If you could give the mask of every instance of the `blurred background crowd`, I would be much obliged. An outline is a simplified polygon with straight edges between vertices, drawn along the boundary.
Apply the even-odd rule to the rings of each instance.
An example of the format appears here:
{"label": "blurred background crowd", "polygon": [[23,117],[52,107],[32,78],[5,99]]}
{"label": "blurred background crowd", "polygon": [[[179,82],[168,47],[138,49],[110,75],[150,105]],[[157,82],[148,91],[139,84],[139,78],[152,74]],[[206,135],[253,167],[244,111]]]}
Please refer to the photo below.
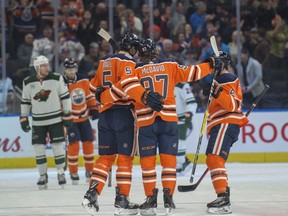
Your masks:
{"label": "blurred background crowd", "polygon": [[[5,5],[5,28],[5,38],[2,34],[0,38],[6,45],[5,64],[5,81],[2,77],[0,88],[0,113],[19,113],[17,98],[14,91],[21,92],[23,78],[33,73],[32,61],[35,56],[44,55],[49,58],[54,71],[63,74],[63,62],[66,57],[71,57],[78,61],[79,67],[78,73],[86,74],[90,77],[94,76],[97,70],[99,59],[112,52],[110,44],[97,35],[98,30],[102,28],[110,32],[117,42],[124,32],[130,31],[142,38],[152,37],[161,50],[159,58],[170,58],[182,64],[187,65],[203,62],[213,53],[209,41],[210,36],[216,36],[219,49],[229,52],[231,56],[231,71],[238,75],[243,85],[244,100],[252,100],[259,94],[259,90],[263,84],[269,84],[271,88],[257,108],[266,109],[288,109],[288,0],[240,0],[240,24],[239,21],[240,34],[237,33],[236,0],[106,0],[9,0]],[[203,81],[193,84],[192,88],[198,102],[198,110],[205,110],[206,98],[202,93]],[[240,47],[237,43],[237,34],[240,38]],[[241,53],[241,58],[237,58],[238,53]],[[0,79],[3,72],[0,68]],[[150,5],[151,1],[153,1],[153,9]],[[3,61],[1,52],[1,66]],[[151,28],[151,15],[153,16]]]}

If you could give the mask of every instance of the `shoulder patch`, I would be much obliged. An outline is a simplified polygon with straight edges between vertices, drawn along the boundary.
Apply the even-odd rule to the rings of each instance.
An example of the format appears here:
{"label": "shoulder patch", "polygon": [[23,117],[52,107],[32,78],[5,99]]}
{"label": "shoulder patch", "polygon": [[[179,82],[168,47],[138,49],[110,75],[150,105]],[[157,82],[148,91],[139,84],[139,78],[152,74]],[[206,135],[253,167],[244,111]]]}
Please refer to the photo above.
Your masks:
{"label": "shoulder patch", "polygon": [[46,78],[48,79],[59,80],[61,75],[57,73],[53,72],[54,73],[49,73],[48,77]]}
{"label": "shoulder patch", "polygon": [[24,79],[24,84],[26,85],[30,83],[38,81],[36,77],[36,75],[31,75],[33,76],[29,76]]}

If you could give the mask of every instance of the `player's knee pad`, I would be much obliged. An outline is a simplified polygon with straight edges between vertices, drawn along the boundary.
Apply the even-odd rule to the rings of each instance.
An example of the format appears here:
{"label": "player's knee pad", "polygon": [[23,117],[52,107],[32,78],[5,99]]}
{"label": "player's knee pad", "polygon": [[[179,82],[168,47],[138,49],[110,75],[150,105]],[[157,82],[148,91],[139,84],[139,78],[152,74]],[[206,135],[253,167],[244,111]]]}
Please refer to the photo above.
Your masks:
{"label": "player's knee pad", "polygon": [[100,155],[96,162],[96,164],[101,164],[109,168],[112,166],[116,158],[116,155]]}
{"label": "player's knee pad", "polygon": [[83,143],[83,153],[86,154],[93,154],[94,152],[94,146],[92,142],[90,141],[86,141],[84,142]]}
{"label": "player's knee pad", "polygon": [[52,144],[51,143],[51,147],[53,151],[54,155],[54,157],[61,156],[59,155],[64,155],[64,153],[63,142],[57,142]]}
{"label": "player's knee pad", "polygon": [[34,144],[33,146],[35,154],[36,157],[41,156],[47,155],[46,154],[46,145],[44,144]]}
{"label": "player's knee pad", "polygon": [[179,140],[178,143],[178,151],[181,150],[186,150],[186,141],[184,140]]}
{"label": "player's knee pad", "polygon": [[127,167],[131,167],[133,166],[133,162],[134,156],[128,156],[119,154],[117,160],[117,166],[120,167],[122,166]]}
{"label": "player's knee pad", "polygon": [[156,156],[148,156],[146,157],[141,157],[140,159],[140,163],[142,170],[151,170],[155,168],[156,166]]}
{"label": "player's knee pad", "polygon": [[160,154],[160,160],[162,167],[166,167],[175,168],[176,166],[176,156],[165,154]]}
{"label": "player's knee pad", "polygon": [[75,156],[79,154],[79,152],[80,146],[79,141],[77,141],[70,143],[68,146],[68,155]]}
{"label": "player's knee pad", "polygon": [[206,159],[206,163],[208,167],[209,170],[212,170],[216,168],[224,168],[225,166],[225,162],[224,158],[218,155],[212,154],[208,154]]}

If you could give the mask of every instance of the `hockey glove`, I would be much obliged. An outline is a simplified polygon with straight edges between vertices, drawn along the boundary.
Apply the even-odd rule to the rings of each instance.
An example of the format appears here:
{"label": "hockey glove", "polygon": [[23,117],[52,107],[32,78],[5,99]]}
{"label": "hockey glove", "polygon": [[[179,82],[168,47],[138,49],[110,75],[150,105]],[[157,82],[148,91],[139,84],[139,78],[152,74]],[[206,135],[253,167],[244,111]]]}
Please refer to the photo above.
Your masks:
{"label": "hockey glove", "polygon": [[71,114],[72,113],[66,113],[68,114],[63,114],[62,119],[62,120],[64,127],[68,128],[68,129],[72,127],[73,123],[73,118]]}
{"label": "hockey glove", "polygon": [[185,112],[185,123],[191,123],[193,114],[191,113],[193,112]]}
{"label": "hockey glove", "polygon": [[101,86],[97,88],[95,93],[95,97],[97,101],[101,104],[101,95],[104,90],[105,92],[105,88]]}
{"label": "hockey glove", "polygon": [[212,85],[212,94],[211,92],[212,97],[217,98],[218,98],[220,94],[223,90],[223,88],[218,82],[214,81],[214,85]]}
{"label": "hockey glove", "polygon": [[158,92],[154,92],[150,90],[148,90],[144,92],[141,98],[142,101],[145,105],[149,106],[152,110],[159,112],[163,109],[163,103],[164,105],[163,98]]}
{"label": "hockey glove", "polygon": [[30,128],[29,123],[28,116],[20,116],[20,121],[21,127],[24,132],[28,132],[31,130],[31,126]]}
{"label": "hockey glove", "polygon": [[217,74],[216,75],[221,72],[224,68],[224,64],[221,58],[220,57],[212,56],[209,58],[210,66],[212,69],[217,71]]}
{"label": "hockey glove", "polygon": [[92,121],[98,119],[99,117],[99,112],[96,110],[90,110],[89,112],[89,116],[91,116]]}

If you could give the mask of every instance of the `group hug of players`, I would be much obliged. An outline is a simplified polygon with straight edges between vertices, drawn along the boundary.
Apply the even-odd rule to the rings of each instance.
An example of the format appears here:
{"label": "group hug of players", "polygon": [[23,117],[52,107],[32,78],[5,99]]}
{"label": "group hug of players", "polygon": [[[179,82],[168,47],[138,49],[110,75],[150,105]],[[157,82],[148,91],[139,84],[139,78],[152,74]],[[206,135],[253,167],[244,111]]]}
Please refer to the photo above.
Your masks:
{"label": "group hug of players", "polygon": [[[65,69],[64,79],[59,73],[49,73],[49,60],[43,56],[35,57],[34,64],[37,74],[26,78],[23,83],[23,88],[20,123],[23,130],[27,133],[30,129],[28,118],[31,109],[32,115],[32,142],[36,157],[36,161],[40,176],[38,183],[40,189],[47,188],[48,179],[47,172],[47,161],[45,151],[46,137],[48,132],[58,172],[58,181],[61,186],[66,183],[64,171],[65,154],[63,148],[63,144],[67,132],[69,136],[68,155],[68,162],[71,179],[76,185],[79,180],[78,169],[79,140],[83,142],[83,150],[86,172],[86,177],[89,181],[89,188],[85,194],[82,205],[90,215],[97,215],[99,210],[98,199],[108,178],[109,172],[115,160],[117,165],[116,180],[115,215],[157,215],[157,202],[158,188],[156,188],[156,157],[158,149],[162,169],[161,178],[163,190],[163,200],[167,215],[171,215],[175,207],[173,196],[176,184],[176,171],[179,131],[178,133],[174,88],[180,82],[193,82],[213,73],[217,73],[211,90],[212,100],[209,106],[209,114],[207,122],[207,133],[209,137],[206,153],[207,157],[206,161],[217,196],[216,200],[207,204],[207,211],[212,214],[225,214],[232,213],[225,161],[227,160],[231,146],[238,138],[240,127],[249,122],[241,110],[242,94],[239,79],[233,74],[228,71],[230,59],[226,52],[221,52],[219,57],[211,56],[207,62],[194,65],[185,66],[173,61],[158,59],[159,50],[151,39],[140,39],[134,34],[129,32],[124,35],[119,43],[120,51],[101,59],[95,77],[90,81],[82,75],[76,74],[78,66],[73,59],[66,59],[64,63]],[[142,179],[146,198],[145,202],[140,205],[129,201],[129,196],[132,178],[132,171],[134,155],[139,155],[142,172]],[[99,156],[94,164],[93,136],[89,116],[93,119],[98,118],[98,130]],[[134,56],[138,53],[140,63],[136,63]]]}

